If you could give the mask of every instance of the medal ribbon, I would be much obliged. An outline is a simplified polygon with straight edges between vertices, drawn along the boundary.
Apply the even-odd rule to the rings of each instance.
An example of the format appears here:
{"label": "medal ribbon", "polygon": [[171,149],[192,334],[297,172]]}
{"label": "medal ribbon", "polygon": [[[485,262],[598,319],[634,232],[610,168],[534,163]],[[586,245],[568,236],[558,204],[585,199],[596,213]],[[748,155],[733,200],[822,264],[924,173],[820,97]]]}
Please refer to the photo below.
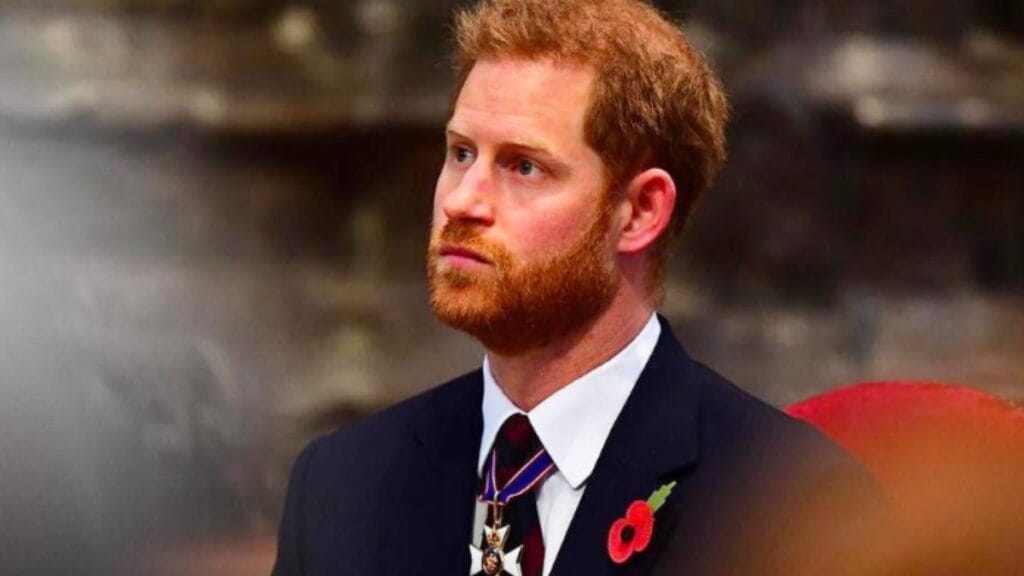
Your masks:
{"label": "medal ribbon", "polygon": [[484,492],[480,497],[480,501],[502,505],[528,492],[544,478],[554,467],[554,462],[546,450],[541,449],[518,470],[500,490],[496,486],[496,454],[492,451]]}

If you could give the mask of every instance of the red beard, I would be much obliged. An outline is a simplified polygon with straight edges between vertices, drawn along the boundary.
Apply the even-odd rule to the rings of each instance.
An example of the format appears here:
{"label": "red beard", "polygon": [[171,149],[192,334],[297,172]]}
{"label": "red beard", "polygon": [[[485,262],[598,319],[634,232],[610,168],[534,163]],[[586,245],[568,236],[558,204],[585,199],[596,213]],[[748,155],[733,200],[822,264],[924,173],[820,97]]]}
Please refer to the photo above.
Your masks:
{"label": "red beard", "polygon": [[[607,255],[608,233],[613,214],[611,202],[604,202],[584,235],[565,251],[527,261],[517,260],[501,245],[483,239],[477,226],[450,220],[440,232],[434,231],[428,253],[428,276],[431,307],[441,321],[478,339],[487,349],[497,353],[511,355],[542,347],[580,332],[611,304],[619,281],[618,273]],[[487,270],[442,270],[439,249],[446,244],[467,248],[487,258],[492,264]]]}

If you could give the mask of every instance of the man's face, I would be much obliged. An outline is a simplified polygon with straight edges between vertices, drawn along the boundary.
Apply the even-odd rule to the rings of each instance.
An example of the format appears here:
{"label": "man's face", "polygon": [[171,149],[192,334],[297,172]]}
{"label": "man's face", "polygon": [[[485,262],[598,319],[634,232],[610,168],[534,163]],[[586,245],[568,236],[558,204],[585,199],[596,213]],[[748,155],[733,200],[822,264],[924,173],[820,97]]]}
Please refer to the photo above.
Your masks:
{"label": "man's face", "polygon": [[465,82],[448,125],[446,158],[436,186],[428,271],[432,308],[441,320],[472,335],[494,352],[515,353],[542,346],[583,328],[610,304],[618,283],[613,238],[608,237],[614,215],[599,155],[584,142],[584,118],[594,74],[588,67],[515,59],[478,61]]}

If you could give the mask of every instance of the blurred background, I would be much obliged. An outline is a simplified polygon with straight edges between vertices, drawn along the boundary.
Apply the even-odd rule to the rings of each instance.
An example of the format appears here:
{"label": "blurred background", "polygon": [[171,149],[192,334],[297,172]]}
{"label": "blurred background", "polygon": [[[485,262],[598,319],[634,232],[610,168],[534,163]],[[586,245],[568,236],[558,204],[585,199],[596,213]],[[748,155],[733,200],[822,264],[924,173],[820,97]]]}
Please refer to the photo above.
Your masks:
{"label": "blurred background", "polygon": [[[425,299],[423,264],[434,179],[441,162],[449,79],[447,32],[454,0],[0,0],[0,512],[0,574],[267,574],[289,466],[310,437],[345,424],[480,364],[481,351],[472,341],[434,322]],[[723,77],[734,103],[729,164],[676,252],[664,310],[691,353],[779,407],[849,382],[896,377],[965,383],[1020,402],[1024,390],[1024,4],[999,0],[859,0],[839,3],[804,0],[662,0],[657,4],[677,18]]]}

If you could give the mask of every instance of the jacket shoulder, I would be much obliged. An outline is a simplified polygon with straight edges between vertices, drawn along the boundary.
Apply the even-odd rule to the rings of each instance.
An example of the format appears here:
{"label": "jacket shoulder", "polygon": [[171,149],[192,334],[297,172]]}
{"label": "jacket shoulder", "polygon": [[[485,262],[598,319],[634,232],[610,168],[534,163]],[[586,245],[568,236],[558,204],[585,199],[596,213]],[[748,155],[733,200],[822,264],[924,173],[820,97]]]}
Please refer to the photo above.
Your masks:
{"label": "jacket shoulder", "polygon": [[[884,505],[884,495],[876,480],[860,462],[813,427],[756,398],[704,365],[695,362],[691,373],[701,392],[699,423],[700,448],[696,469],[701,479],[694,486],[702,512],[700,528],[692,528],[703,537],[688,541],[683,532],[663,563],[668,567],[693,556],[701,558],[690,574],[754,573],[765,574],[834,574],[858,552],[852,545],[863,540],[863,536],[875,526]],[[827,567],[820,570],[802,571],[804,566]],[[669,569],[658,574],[677,574]]]}
{"label": "jacket shoulder", "polygon": [[377,463],[386,463],[393,452],[401,450],[413,441],[416,427],[449,410],[459,403],[479,397],[481,388],[480,370],[474,370],[398,403],[354,423],[314,439],[306,448],[306,452],[315,452],[318,463],[310,465],[317,468],[330,462],[339,463],[352,462],[352,458],[367,459]]}
{"label": "jacket shoulder", "polygon": [[856,465],[853,458],[814,427],[791,416],[747,392],[705,365],[695,362],[694,374],[701,384],[701,422],[702,432],[706,437],[714,438],[713,447],[735,449],[739,446],[746,446],[738,452],[749,453],[759,450],[769,451],[778,458],[784,458],[789,455],[803,459],[813,456],[819,459],[834,459],[842,463]]}
{"label": "jacket shoulder", "polygon": [[378,573],[377,558],[372,551],[377,549],[377,531],[368,528],[408,475],[404,467],[415,450],[417,425],[446,414],[445,410],[457,409],[473,401],[480,380],[477,372],[467,374],[406,400],[354,424],[315,439],[306,446],[293,465],[279,532],[278,555],[273,572],[274,576],[290,576],[313,572],[365,574]]}

